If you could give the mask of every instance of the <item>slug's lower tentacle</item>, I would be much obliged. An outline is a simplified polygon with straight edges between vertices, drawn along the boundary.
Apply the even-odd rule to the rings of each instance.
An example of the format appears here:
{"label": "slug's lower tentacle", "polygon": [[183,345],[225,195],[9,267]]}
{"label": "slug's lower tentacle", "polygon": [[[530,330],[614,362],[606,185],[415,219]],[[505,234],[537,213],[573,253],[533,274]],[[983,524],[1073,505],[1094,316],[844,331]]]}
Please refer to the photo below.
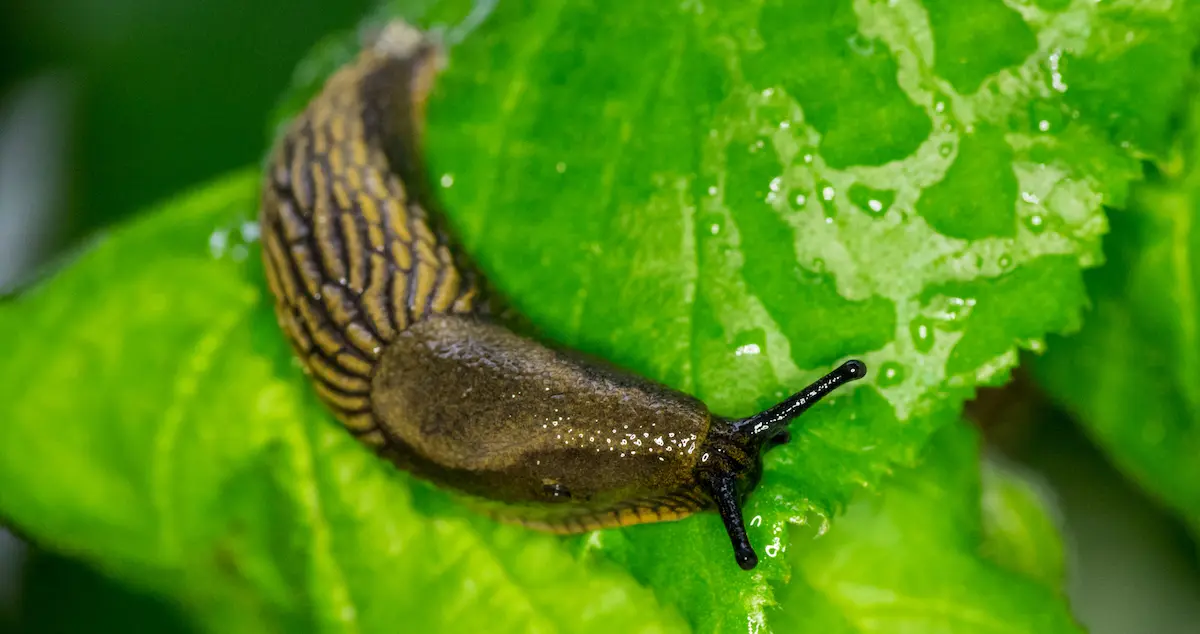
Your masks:
{"label": "slug's lower tentacle", "polygon": [[721,517],[732,544],[736,561],[743,570],[751,570],[757,566],[758,558],[749,540],[746,530],[735,478],[732,474],[710,476],[707,482],[707,487]]}

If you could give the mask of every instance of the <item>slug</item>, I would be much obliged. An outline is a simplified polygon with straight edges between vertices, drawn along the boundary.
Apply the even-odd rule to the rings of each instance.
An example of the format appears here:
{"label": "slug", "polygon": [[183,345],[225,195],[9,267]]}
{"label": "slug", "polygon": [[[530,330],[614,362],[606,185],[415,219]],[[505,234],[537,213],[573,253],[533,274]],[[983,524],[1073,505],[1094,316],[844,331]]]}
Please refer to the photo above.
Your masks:
{"label": "slug", "polygon": [[354,60],[336,72],[279,139],[267,162],[260,218],[265,272],[280,325],[321,399],[350,432],[403,470],[481,501],[492,516],[539,530],[566,533],[678,519],[715,506],[727,530],[738,565],[749,571],[759,561],[745,530],[740,503],[761,477],[763,451],[785,440],[787,423],[840,385],[865,376],[866,366],[855,359],[770,409],[741,420],[712,415],[700,400],[597,360],[516,333],[501,312],[503,306],[474,265],[459,251],[419,158],[426,98],[442,60],[441,49],[430,37],[401,21],[382,29]]}

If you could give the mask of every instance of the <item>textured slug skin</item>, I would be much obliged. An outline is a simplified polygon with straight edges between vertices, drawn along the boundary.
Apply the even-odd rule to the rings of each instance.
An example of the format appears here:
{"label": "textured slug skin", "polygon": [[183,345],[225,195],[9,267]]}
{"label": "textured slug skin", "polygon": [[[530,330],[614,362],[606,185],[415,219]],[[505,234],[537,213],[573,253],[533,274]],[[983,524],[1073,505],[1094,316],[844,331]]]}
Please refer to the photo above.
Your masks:
{"label": "textured slug skin", "polygon": [[437,65],[437,50],[413,30],[400,26],[334,75],[280,140],[266,169],[261,216],[265,268],[280,323],[319,395],[348,430],[397,465],[431,481],[499,504],[485,505],[491,514],[536,528],[565,532],[679,518],[712,504],[694,476],[712,420],[705,406],[694,398],[614,368],[521,337],[494,320],[481,275],[458,251],[432,196],[419,155],[424,99]]}

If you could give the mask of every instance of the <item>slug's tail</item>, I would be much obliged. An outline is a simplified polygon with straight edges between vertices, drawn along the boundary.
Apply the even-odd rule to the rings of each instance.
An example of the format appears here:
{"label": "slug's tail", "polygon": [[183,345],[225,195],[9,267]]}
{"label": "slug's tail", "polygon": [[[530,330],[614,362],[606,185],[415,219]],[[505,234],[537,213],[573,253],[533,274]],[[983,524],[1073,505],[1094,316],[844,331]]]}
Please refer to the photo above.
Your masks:
{"label": "slug's tail", "polygon": [[385,444],[372,407],[371,382],[383,349],[413,324],[433,314],[487,315],[489,303],[481,275],[458,248],[429,184],[420,148],[425,102],[437,71],[438,47],[418,30],[402,23],[391,23],[350,63],[334,73],[276,143],[265,173],[260,220],[265,274],[275,300],[278,319],[323,400],[349,429],[371,445]]}
{"label": "slug's tail", "polygon": [[418,56],[417,51],[428,46],[431,39],[419,29],[409,23],[399,20],[394,20],[383,25],[375,31],[366,35],[364,44],[379,53],[398,59],[411,59]]}

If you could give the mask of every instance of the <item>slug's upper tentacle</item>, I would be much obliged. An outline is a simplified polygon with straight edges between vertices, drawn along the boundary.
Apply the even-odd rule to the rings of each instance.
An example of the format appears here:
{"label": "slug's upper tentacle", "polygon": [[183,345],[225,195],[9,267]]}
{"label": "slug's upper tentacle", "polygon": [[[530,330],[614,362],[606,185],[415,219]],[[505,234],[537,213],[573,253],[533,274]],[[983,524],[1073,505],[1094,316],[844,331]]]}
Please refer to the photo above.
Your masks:
{"label": "slug's upper tentacle", "polygon": [[475,314],[489,312],[481,274],[459,253],[441,214],[430,214],[431,195],[419,156],[424,101],[439,61],[437,48],[412,28],[398,23],[385,29],[355,62],[337,72],[286,133],[272,155],[263,192],[261,221],[266,275],[275,297],[279,322],[313,378],[319,395],[348,427],[375,444],[383,442],[370,408],[369,381],[383,347],[415,322],[433,314]]}
{"label": "slug's upper tentacle", "polygon": [[865,377],[867,370],[865,364],[858,360],[850,360],[807,387],[774,406],[750,417],[733,422],[733,431],[751,437],[769,439],[785,431],[788,423],[814,405],[841,385]]}

